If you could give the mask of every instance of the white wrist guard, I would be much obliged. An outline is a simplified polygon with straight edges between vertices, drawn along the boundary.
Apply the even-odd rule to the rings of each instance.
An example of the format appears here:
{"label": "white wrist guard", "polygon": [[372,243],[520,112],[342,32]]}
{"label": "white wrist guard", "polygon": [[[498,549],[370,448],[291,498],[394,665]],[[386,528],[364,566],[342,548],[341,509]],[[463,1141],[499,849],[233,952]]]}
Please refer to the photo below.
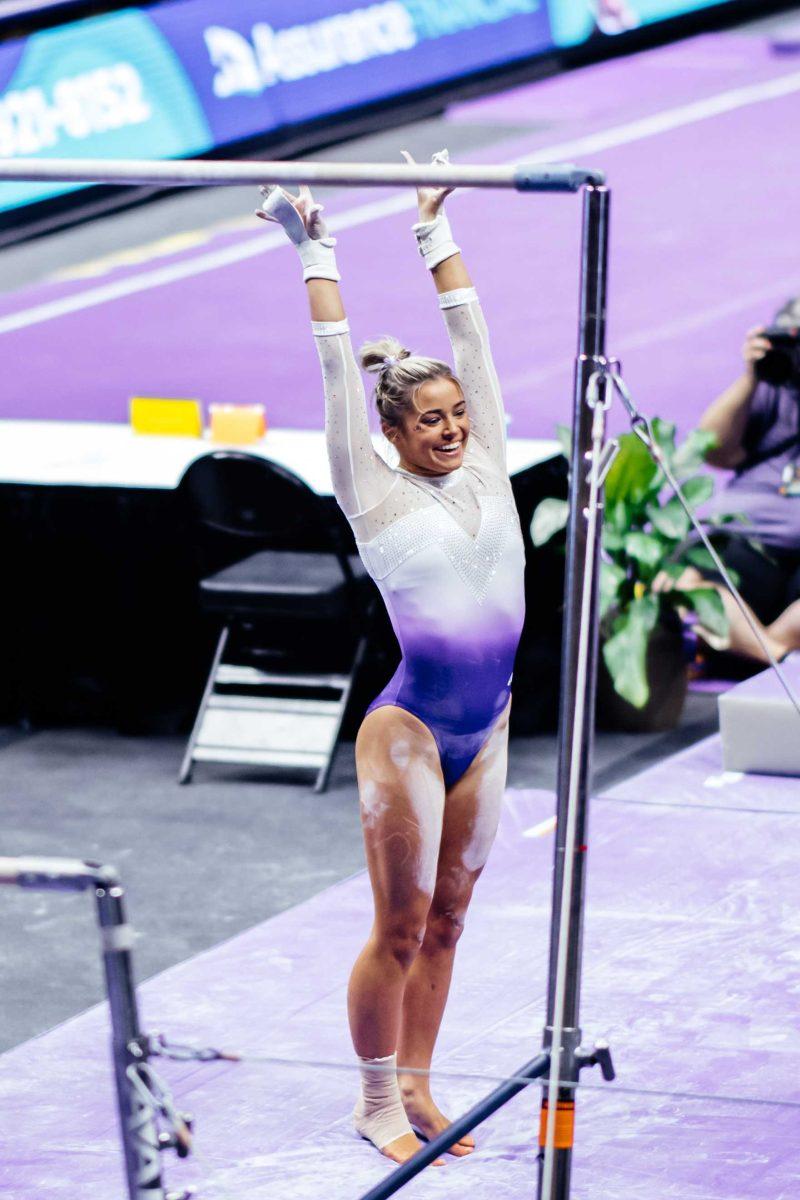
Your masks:
{"label": "white wrist guard", "polygon": [[337,268],[335,252],[336,239],[330,236],[316,240],[309,238],[297,244],[297,249],[303,266],[303,276],[304,282],[314,278],[328,279],[339,283],[341,276]]}
{"label": "white wrist guard", "polygon": [[[318,215],[314,226],[322,235],[311,238],[300,214],[280,187],[275,187],[270,190],[264,189],[265,198],[262,204],[262,211],[270,221],[281,224],[297,250],[303,266],[304,282],[316,277],[339,282],[341,278],[337,268],[334,248],[337,240],[328,235],[322,222]],[[319,205],[314,211],[319,212]]]}
{"label": "white wrist guard", "polygon": [[419,250],[427,268],[431,271],[442,262],[460,252],[460,247],[454,242],[448,218],[442,210],[432,222],[418,223],[412,227],[417,239]]}

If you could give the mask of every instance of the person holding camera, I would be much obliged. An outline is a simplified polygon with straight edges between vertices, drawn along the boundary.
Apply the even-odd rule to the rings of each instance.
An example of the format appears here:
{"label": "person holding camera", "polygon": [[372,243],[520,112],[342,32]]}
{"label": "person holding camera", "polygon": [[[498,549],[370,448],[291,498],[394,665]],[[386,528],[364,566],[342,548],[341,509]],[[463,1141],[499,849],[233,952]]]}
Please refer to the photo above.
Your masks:
{"label": "person holding camera", "polygon": [[[750,609],[774,658],[779,660],[800,647],[800,295],[782,306],[770,327],[759,326],[749,330],[743,347],[744,371],[703,413],[699,428],[715,433],[718,444],[706,455],[710,465],[733,470],[734,475],[714,499],[709,515],[742,514],[746,522],[729,526],[720,552]],[[716,586],[720,592],[730,624],[728,651],[764,662],[769,660],[735,601],[716,572],[689,568],[677,586]]]}

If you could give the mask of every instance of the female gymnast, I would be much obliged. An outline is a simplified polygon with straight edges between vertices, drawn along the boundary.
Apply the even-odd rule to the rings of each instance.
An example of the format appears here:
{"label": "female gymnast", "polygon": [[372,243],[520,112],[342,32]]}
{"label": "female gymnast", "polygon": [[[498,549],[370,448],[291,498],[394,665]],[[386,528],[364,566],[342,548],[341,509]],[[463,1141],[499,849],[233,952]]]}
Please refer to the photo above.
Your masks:
{"label": "female gymnast", "polygon": [[[362,383],[339,290],[333,245],[307,187],[295,198],[279,188],[265,188],[261,217],[280,222],[300,252],[324,383],[327,443],[336,498],[352,526],[361,557],[382,594],[403,654],[393,679],[369,707],[356,741],[356,758],[362,824],[375,908],[372,932],[353,969],[348,994],[350,1029],[362,1067],[362,1092],[354,1114],[356,1129],[390,1159],[403,1163],[421,1146],[416,1135],[433,1138],[450,1124],[432,1099],[427,1075],[397,1074],[396,1066],[429,1070],[451,978],[455,950],[475,883],[481,874],[496,832],[506,775],[511,676],[524,614],[524,548],[506,466],[504,412],[481,309],[441,205],[450,189],[419,188],[419,223],[413,226],[421,256],[432,273],[454,356],[455,372],[444,362],[409,352],[391,337],[361,347],[361,364],[377,376],[375,400],[384,433],[397,452],[399,463],[392,469],[372,446]],[[456,1156],[472,1152],[474,1140],[465,1136],[449,1150]]]}

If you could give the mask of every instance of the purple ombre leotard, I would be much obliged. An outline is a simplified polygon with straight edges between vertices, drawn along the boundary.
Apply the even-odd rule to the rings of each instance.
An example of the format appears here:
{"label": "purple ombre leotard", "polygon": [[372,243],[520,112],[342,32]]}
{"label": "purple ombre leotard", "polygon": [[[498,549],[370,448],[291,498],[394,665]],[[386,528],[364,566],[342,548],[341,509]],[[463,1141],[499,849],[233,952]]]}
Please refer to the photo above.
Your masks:
{"label": "purple ombre leotard", "polygon": [[522,538],[505,461],[505,423],[499,387],[490,354],[487,331],[473,288],[446,293],[439,296],[472,426],[461,468],[445,476],[428,478],[391,468],[374,449],[369,432],[364,389],[351,346],[347,322],[314,323],[326,393],[326,432],[335,494],[354,531],[358,548],[367,570],[380,589],[402,652],[401,666],[367,711],[393,704],[413,714],[428,727],[439,749],[445,786],[451,787],[464,773],[490,735],[509,698],[512,670],[524,615],[524,554]]}

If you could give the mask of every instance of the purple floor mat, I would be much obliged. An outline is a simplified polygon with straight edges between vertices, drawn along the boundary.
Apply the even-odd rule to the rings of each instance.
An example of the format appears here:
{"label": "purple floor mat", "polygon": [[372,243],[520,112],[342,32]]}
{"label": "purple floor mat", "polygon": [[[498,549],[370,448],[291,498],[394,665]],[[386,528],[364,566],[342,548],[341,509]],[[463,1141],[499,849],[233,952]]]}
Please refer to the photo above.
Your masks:
{"label": "purple floor mat", "polygon": [[[771,313],[797,286],[796,270],[786,256],[785,230],[795,225],[800,162],[786,152],[786,133],[800,118],[800,90],[633,140],[622,128],[635,115],[668,109],[772,78],[793,87],[789,59],[768,56],[766,40],[722,34],[587,69],[454,110],[452,120],[505,119],[498,144],[471,159],[507,161],[601,131],[617,128],[616,144],[576,156],[608,170],[613,192],[609,347],[623,358],[628,381],[644,409],[690,426],[713,396],[737,374],[743,330]],[[305,299],[292,249],[281,249],[3,334],[6,361],[14,365],[0,379],[0,416],[125,420],[130,394],[196,396],[205,401],[264,402],[273,425],[316,427],[322,422],[318,365],[308,332]],[[514,436],[550,436],[556,421],[569,419],[575,329],[580,206],[576,198],[467,193],[452,199],[453,222],[484,301]],[[356,341],[392,329],[410,346],[442,355],[448,352],[432,293],[409,238],[410,209],[339,232],[343,288]],[[196,248],[142,266],[118,268],[102,279],[41,287],[0,299],[0,319],[45,304],[191,262],[199,255],[254,245],[260,230],[251,234],[225,233]],[[332,215],[388,199],[381,193],[338,195],[327,206]]]}
{"label": "purple floor mat", "polygon": [[[769,780],[774,811],[744,813],[716,802],[727,789],[703,790],[719,759],[712,738],[594,802],[591,824],[583,1018],[585,1036],[608,1035],[615,1053],[619,1082],[603,1086],[588,1073],[579,1100],[574,1196],[591,1200],[795,1200],[800,1184],[800,1054],[793,1031],[797,1011],[800,892],[795,846],[800,828],[791,781]],[[346,974],[369,925],[369,886],[363,873],[154,979],[140,989],[145,1026],[181,1038],[295,1060],[350,1061],[345,1019]],[[389,1168],[349,1129],[355,1079],[346,1072],[253,1062],[240,1065],[165,1065],[179,1103],[196,1112],[198,1159],[189,1165],[166,1161],[170,1186],[195,1181],[206,1200],[285,1197],[353,1200]],[[543,1018],[552,837],[537,828],[554,810],[548,792],[508,792],[500,833],[465,932],[435,1066],[443,1072],[436,1090],[444,1109],[463,1110],[537,1051]],[[102,1009],[95,1009],[0,1057],[0,1138],[5,1144],[0,1181],[7,1200],[118,1197],[121,1187]],[[481,1129],[475,1156],[423,1174],[404,1194],[499,1200],[534,1195],[534,1146],[538,1093],[531,1089]],[[629,797],[644,793],[652,803],[632,804]]]}
{"label": "purple floor mat", "polygon": [[448,115],[459,123],[496,123],[509,126],[527,124],[559,129],[560,136],[573,136],[599,124],[642,119],[669,106],[697,103],[711,96],[737,88],[749,88],[758,82],[791,74],[798,69],[796,59],[776,56],[770,38],[737,33],[705,34],[632,56],[625,56],[592,66],[577,77],[585,79],[585,86],[576,87],[575,73],[564,73],[455,106]]}
{"label": "purple floor mat", "polygon": [[734,686],[736,681],[728,679],[710,677],[706,678],[701,677],[689,681],[689,692],[694,693],[717,695],[721,694],[729,690]]}
{"label": "purple floor mat", "polygon": [[669,806],[679,804],[720,807],[743,811],[773,812],[800,816],[800,789],[797,780],[774,775],[746,774],[725,770],[722,761],[722,748],[719,736],[715,735],[672,757],[665,763],[613,787],[607,795],[615,800]]}

